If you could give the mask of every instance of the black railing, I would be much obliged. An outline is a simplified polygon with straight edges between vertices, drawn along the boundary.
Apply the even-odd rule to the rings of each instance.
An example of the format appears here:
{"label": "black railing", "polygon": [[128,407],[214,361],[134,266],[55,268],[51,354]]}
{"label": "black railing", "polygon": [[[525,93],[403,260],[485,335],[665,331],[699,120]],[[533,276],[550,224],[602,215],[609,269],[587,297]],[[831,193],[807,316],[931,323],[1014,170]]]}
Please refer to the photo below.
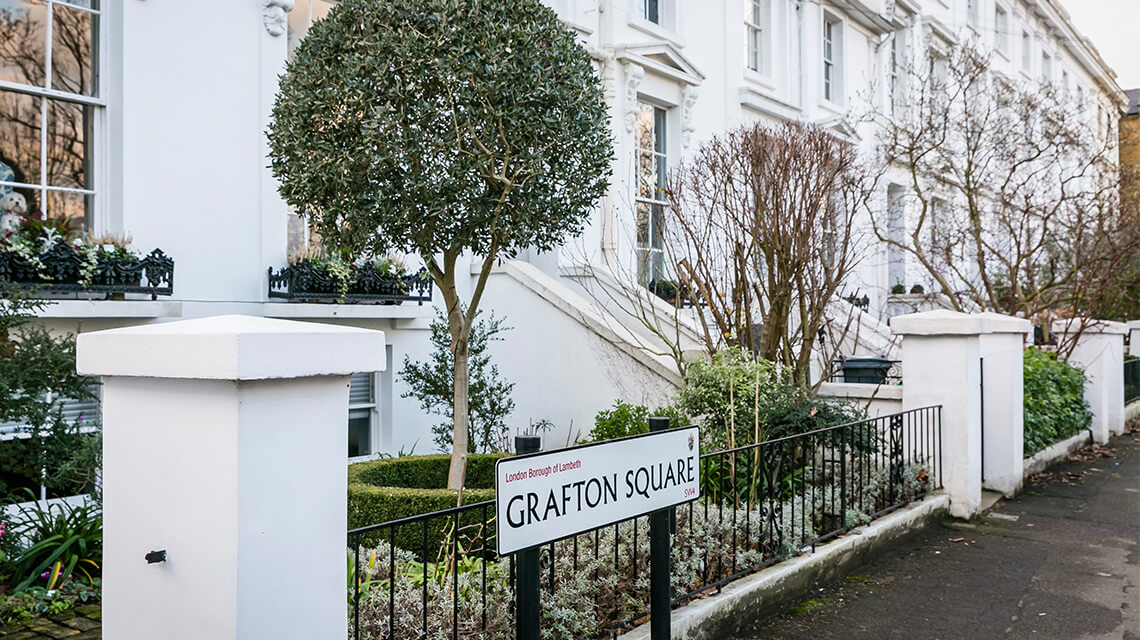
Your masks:
{"label": "black railing", "polygon": [[43,293],[102,293],[108,295],[134,293],[150,295],[153,300],[159,295],[171,295],[173,291],[174,260],[158,249],[143,257],[126,254],[98,256],[92,269],[88,258],[66,243],[60,242],[33,258],[7,251],[0,252],[0,282]]}
{"label": "black railing", "polygon": [[852,295],[842,296],[843,300],[847,302],[856,308],[864,312],[869,312],[870,298],[865,294],[860,297],[857,293]]}
{"label": "black railing", "polygon": [[[674,606],[716,590],[733,580],[801,552],[941,487],[940,406],[860,421],[701,456],[702,497],[674,509],[672,520],[672,602]],[[431,638],[514,638],[516,556],[498,557],[495,551],[495,502],[487,501],[348,531],[347,593],[350,637],[360,640]],[[541,546],[542,627],[557,639],[612,638],[646,617],[649,606],[649,522],[642,516]]]}
{"label": "black railing", "polygon": [[1124,361],[1124,381],[1125,405],[1140,398],[1140,358],[1131,358]]}
{"label": "black railing", "polygon": [[433,283],[425,270],[409,275],[393,275],[383,274],[373,268],[352,268],[343,284],[331,271],[306,263],[300,263],[275,272],[271,266],[268,270],[269,297],[294,301],[304,301],[324,303],[372,303],[395,304],[407,301],[422,303],[431,301]]}
{"label": "black railing", "polygon": [[687,285],[668,280],[653,280],[646,286],[652,293],[666,302],[679,308],[691,307],[705,304],[700,299],[698,294],[690,289]]}

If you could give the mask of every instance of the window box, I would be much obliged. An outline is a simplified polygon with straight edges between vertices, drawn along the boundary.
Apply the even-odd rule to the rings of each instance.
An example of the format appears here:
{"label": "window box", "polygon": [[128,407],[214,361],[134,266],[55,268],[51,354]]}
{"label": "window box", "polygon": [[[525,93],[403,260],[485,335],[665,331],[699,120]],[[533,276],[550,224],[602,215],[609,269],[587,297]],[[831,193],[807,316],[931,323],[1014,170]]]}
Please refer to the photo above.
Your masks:
{"label": "window box", "polygon": [[35,256],[29,256],[13,251],[0,250],[0,283],[7,283],[45,293],[105,293],[108,297],[131,293],[150,294],[153,300],[159,295],[171,295],[173,291],[174,260],[158,249],[145,256],[139,256],[124,250],[109,252],[97,250],[94,268],[86,275],[89,257],[84,251],[67,242],[56,242],[46,251]]}
{"label": "window box", "polygon": [[298,302],[400,304],[405,301],[413,301],[421,304],[431,301],[432,281],[425,269],[409,275],[382,272],[378,269],[350,264],[347,279],[343,284],[324,262],[305,259],[275,272],[271,266],[268,271],[269,297]]}

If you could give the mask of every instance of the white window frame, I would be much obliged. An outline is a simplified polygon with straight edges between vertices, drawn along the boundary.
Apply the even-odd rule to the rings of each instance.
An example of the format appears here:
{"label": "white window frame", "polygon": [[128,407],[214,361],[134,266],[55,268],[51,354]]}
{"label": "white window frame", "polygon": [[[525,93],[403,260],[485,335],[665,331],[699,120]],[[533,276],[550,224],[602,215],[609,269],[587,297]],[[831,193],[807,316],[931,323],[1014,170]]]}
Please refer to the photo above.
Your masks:
{"label": "white window frame", "polygon": [[[44,7],[45,78],[43,87],[0,79],[0,91],[27,95],[40,100],[40,175],[38,184],[9,181],[0,182],[2,186],[38,191],[41,209],[50,216],[52,212],[48,204],[48,193],[76,194],[90,198],[90,208],[85,210],[84,225],[88,230],[97,233],[110,230],[105,214],[107,198],[106,188],[109,163],[106,152],[107,104],[105,96],[110,79],[108,75],[108,35],[113,22],[110,15],[112,0],[103,0],[93,9],[65,0],[38,0]],[[73,11],[79,11],[95,16],[94,43],[91,54],[96,60],[92,79],[93,95],[89,96],[55,89],[53,85],[54,69],[52,63],[54,12],[57,5]],[[66,102],[92,108],[90,130],[84,133],[92,139],[87,142],[85,175],[88,185],[82,188],[49,185],[47,165],[49,144],[48,100]]]}
{"label": "white window frame", "polygon": [[747,68],[766,77],[771,75],[772,11],[771,0],[745,0],[746,64]]}
{"label": "white window frame", "polygon": [[829,13],[824,12],[821,32],[821,48],[822,96],[825,101],[835,105],[843,105],[843,39],[844,23],[841,19]]}
{"label": "white window frame", "polygon": [[[635,0],[637,7],[637,17],[643,21],[657,26],[664,29],[673,30],[675,26],[674,22],[675,14],[673,0]],[[652,19],[651,14],[654,6],[657,13],[656,20]]]}
{"label": "white window frame", "polygon": [[[645,286],[658,279],[668,277],[665,266],[664,230],[656,224],[655,208],[659,208],[663,224],[664,211],[668,206],[665,193],[669,161],[671,108],[638,96],[638,123],[634,133],[634,238],[635,272],[639,283]],[[641,159],[644,154],[655,158],[657,170],[654,179],[654,191],[651,197],[643,197],[640,192],[641,178]],[[648,149],[641,147],[641,113],[648,109],[653,109],[653,137],[656,148]],[[645,246],[641,246],[637,233],[638,221],[638,208],[644,205],[648,208],[646,224]],[[658,124],[663,125],[663,131],[658,129]]]}
{"label": "white window frame", "polygon": [[907,33],[905,29],[896,31],[891,36],[891,47],[889,52],[888,67],[889,78],[888,83],[888,90],[889,100],[892,110],[897,106],[897,102],[903,91],[904,78],[901,72],[905,65],[907,58]]}
{"label": "white window frame", "polygon": [[1022,31],[1022,58],[1021,62],[1022,70],[1027,73],[1031,72],[1032,52],[1032,37],[1027,29]]}
{"label": "white window frame", "polygon": [[[377,421],[378,405],[377,398],[378,394],[377,383],[377,376],[375,372],[359,372],[363,375],[367,375],[369,395],[369,401],[355,403],[351,402],[351,394],[348,409],[348,417],[350,421],[355,415],[367,412],[368,424],[369,452],[355,456],[349,456],[349,460],[364,460],[374,458],[379,452],[380,447]],[[355,417],[364,417],[359,415]]]}
{"label": "white window frame", "polygon": [[995,41],[995,49],[1008,59],[1010,55],[1010,47],[1011,35],[1010,31],[1011,27],[1009,10],[1000,3],[995,3],[994,17]]}

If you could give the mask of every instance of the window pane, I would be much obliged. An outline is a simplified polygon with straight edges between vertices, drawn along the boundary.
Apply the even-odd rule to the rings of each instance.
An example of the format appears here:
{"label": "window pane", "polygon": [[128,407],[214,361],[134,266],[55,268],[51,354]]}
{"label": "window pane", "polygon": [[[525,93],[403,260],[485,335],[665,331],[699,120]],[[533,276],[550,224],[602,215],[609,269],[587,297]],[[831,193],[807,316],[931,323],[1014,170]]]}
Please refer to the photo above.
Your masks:
{"label": "window pane", "polygon": [[88,165],[90,157],[90,138],[89,133],[92,123],[93,107],[56,100],[48,100],[48,114],[47,185],[79,189],[87,189],[91,187]]}
{"label": "window pane", "polygon": [[46,4],[33,0],[0,0],[0,80],[37,86],[45,86],[46,46]]}
{"label": "window pane", "polygon": [[349,414],[349,432],[348,457],[359,456],[372,454],[370,439],[371,435],[371,428],[370,411],[354,411]]}
{"label": "window pane", "polygon": [[638,198],[651,199],[656,198],[657,162],[657,158],[652,152],[638,151]]}
{"label": "window pane", "polygon": [[56,4],[53,8],[52,50],[52,89],[86,95],[95,95],[96,62],[94,45],[97,27],[97,15],[84,11]]}
{"label": "window pane", "polygon": [[[40,169],[41,135],[41,99],[27,95],[4,91],[0,91],[0,175],[0,180],[28,184],[39,184],[41,175]],[[29,209],[33,210],[33,200],[28,198]]]}
{"label": "window pane", "polygon": [[636,202],[636,240],[638,249],[647,249],[649,244],[650,224],[650,204],[645,202]]}
{"label": "window pane", "polygon": [[643,0],[643,16],[649,21],[660,25],[660,13],[659,0]]}
{"label": "window pane", "polygon": [[91,209],[91,195],[79,193],[48,190],[46,194],[47,206],[44,212],[49,216],[55,218],[69,218],[73,220],[72,228],[76,229],[81,223],[85,228],[89,228],[89,213]]}
{"label": "window pane", "polygon": [[654,128],[655,120],[654,115],[655,107],[643,103],[639,105],[638,131],[639,131],[638,145],[641,149],[650,150],[655,149],[655,133]]}
{"label": "window pane", "polygon": [[61,3],[96,10],[100,9],[98,0],[55,0],[57,5]]}

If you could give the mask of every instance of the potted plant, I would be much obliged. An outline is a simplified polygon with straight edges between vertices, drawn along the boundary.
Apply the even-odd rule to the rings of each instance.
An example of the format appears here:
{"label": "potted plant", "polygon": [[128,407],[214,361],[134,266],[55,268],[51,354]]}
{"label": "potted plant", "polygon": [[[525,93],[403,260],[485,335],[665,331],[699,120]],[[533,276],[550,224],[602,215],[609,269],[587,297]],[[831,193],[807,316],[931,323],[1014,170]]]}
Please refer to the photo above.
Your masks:
{"label": "potted plant", "polygon": [[902,283],[898,283],[893,285],[891,289],[891,295],[902,295],[906,294],[906,287]]}
{"label": "potted plant", "polygon": [[910,290],[910,294],[915,295],[920,295],[925,293],[925,289],[924,289],[923,285],[917,283],[912,286]]}

